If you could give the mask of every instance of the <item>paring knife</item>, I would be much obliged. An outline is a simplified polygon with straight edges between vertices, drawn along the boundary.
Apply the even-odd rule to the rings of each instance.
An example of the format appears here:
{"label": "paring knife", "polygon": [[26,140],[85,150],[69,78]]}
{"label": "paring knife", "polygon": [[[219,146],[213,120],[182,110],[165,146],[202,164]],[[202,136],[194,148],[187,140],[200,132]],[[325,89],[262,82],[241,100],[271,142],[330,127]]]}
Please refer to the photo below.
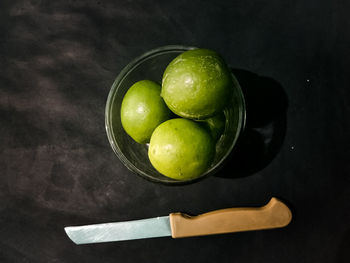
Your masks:
{"label": "paring knife", "polygon": [[120,222],[99,224],[80,226],[73,226],[65,227],[65,230],[70,239],[77,244],[85,244],[127,240],[158,237],[171,236],[177,238],[218,234],[247,231],[280,228],[288,225],[292,218],[292,214],[288,207],[278,199],[273,197],[265,206],[252,208],[230,208],[218,210],[195,216],[191,216],[181,213],[172,213],[168,216],[159,217],[139,220]]}

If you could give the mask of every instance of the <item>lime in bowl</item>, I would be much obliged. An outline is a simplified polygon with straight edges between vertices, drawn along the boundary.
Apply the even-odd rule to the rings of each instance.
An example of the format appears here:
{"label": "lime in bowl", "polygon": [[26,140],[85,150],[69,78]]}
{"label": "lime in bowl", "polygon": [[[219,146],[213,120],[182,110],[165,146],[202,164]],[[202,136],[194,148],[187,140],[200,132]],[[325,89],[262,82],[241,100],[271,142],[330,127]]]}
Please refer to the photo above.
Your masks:
{"label": "lime in bowl", "polygon": [[244,99],[242,91],[236,78],[232,75],[235,83],[230,103],[224,110],[225,118],[225,126],[223,134],[216,143],[216,151],[214,160],[209,168],[197,178],[185,180],[176,180],[165,176],[159,173],[152,165],[148,156],[148,144],[140,144],[134,141],[124,130],[121,123],[121,116],[120,111],[123,98],[126,93],[131,86],[138,81],[146,79],[161,83],[163,74],[168,64],[176,57],[187,50],[196,49],[193,47],[172,45],[158,48],[148,51],[131,62],[119,73],[114,82],[108,95],[105,112],[105,123],[108,139],[114,152],[120,160],[129,170],[150,181],[170,185],[180,185],[192,183],[217,173],[227,160],[244,128],[246,115]]}

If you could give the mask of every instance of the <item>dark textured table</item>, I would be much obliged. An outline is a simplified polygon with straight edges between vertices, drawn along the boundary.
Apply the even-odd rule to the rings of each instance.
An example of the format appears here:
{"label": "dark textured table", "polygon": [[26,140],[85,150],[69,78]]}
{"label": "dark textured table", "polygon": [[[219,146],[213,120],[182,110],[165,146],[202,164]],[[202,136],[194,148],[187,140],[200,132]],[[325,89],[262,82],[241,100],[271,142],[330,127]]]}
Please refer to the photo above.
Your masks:
{"label": "dark textured table", "polygon": [[[148,1],[1,1],[0,12],[0,246],[0,262],[283,262],[350,262],[350,249],[350,107],[349,98],[350,38],[349,1],[181,1],[154,2]],[[129,61],[150,49],[171,44],[180,44],[211,48],[221,53],[232,67],[244,90],[247,102],[247,130],[222,173],[192,185],[172,187],[151,183],[129,172],[116,157],[109,146],[104,127],[104,107],[109,90],[116,76]],[[72,243],[64,233],[63,226],[146,218],[181,211],[197,214],[216,209],[238,206],[261,206],[273,196],[281,198],[292,208],[294,217],[290,225],[283,229],[181,239],[161,238],[78,246]]]}

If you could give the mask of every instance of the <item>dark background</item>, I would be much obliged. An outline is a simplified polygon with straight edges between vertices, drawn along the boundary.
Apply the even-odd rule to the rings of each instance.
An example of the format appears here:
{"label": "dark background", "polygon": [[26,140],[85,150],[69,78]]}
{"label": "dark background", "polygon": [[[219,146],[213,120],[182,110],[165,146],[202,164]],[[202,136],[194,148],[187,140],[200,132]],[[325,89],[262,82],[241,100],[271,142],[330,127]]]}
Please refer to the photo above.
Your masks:
{"label": "dark background", "polygon": [[[350,262],[350,148],[349,131],[350,109],[349,98],[350,38],[349,1],[165,1],[29,1],[1,1],[0,14],[0,262],[294,262]],[[109,90],[116,76],[128,62],[150,49],[169,44],[180,44],[211,48],[221,53],[233,68],[244,90],[247,101],[247,131],[226,167],[219,175],[191,185],[172,187],[151,183],[129,172],[115,156],[109,145],[104,129],[104,107]],[[291,206],[294,217],[292,223],[283,229],[181,239],[161,238],[79,246],[72,243],[64,233],[63,226],[146,218],[182,211],[196,214],[221,208],[240,206],[261,206],[273,196],[280,197]]]}

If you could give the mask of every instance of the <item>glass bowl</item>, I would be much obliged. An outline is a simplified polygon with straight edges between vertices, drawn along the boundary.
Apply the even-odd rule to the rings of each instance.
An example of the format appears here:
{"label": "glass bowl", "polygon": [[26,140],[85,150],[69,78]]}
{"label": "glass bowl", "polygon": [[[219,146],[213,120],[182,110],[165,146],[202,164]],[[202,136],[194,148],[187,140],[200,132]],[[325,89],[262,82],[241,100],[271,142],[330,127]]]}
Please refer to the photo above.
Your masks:
{"label": "glass bowl", "polygon": [[232,151],[243,128],[245,123],[245,106],[242,91],[235,77],[233,76],[236,85],[234,89],[231,102],[224,111],[226,118],[224,133],[216,144],[216,154],[212,165],[199,178],[183,181],[175,180],[167,177],[156,171],[151,164],[148,157],[148,145],[136,143],[124,130],[121,123],[120,110],[122,101],[124,96],[127,91],[135,82],[146,79],[161,83],[163,73],[168,64],[177,56],[183,52],[194,48],[195,47],[177,46],[164,46],[147,52],[134,60],[125,67],[116,78],[112,86],[107,99],[105,114],[105,122],[107,135],[111,146],[113,150],[122,163],[131,171],[150,181],[171,185],[175,185],[192,183],[211,175],[217,172]]}

